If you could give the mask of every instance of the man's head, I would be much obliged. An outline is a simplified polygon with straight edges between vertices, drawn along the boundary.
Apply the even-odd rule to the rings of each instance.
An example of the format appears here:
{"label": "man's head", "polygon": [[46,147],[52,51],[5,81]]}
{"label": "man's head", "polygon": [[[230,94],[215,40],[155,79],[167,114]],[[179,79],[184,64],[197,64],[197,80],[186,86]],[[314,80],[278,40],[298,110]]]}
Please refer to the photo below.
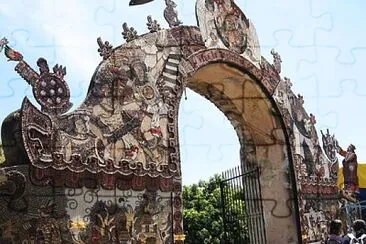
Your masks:
{"label": "man's head", "polygon": [[354,145],[352,144],[350,144],[347,149],[347,151],[352,152],[354,152],[356,149]]}
{"label": "man's head", "polygon": [[334,220],[332,220],[329,227],[329,234],[340,235],[341,235],[342,226],[342,222],[340,220],[336,219]]}
{"label": "man's head", "polygon": [[135,86],[136,85],[140,86],[145,84],[147,80],[146,77],[147,68],[145,64],[142,61],[138,60],[133,62],[132,61],[131,67],[131,71],[134,78],[136,78],[135,82]]}
{"label": "man's head", "polygon": [[362,234],[366,234],[366,224],[364,220],[358,219],[353,222],[353,229],[357,238],[361,236]]}

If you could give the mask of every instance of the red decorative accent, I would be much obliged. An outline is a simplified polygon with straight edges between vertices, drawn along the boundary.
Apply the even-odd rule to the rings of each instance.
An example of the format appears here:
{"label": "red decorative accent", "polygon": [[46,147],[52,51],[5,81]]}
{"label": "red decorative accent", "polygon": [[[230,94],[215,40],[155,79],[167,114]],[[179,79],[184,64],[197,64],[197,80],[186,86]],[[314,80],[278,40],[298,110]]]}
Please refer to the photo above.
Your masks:
{"label": "red decorative accent", "polygon": [[183,229],[180,225],[176,225],[174,228],[174,234],[177,235],[182,234],[183,233]]}
{"label": "red decorative accent", "polygon": [[325,185],[321,182],[317,183],[319,184],[313,183],[306,183],[301,185],[301,193],[305,194],[309,194],[311,195],[316,194],[320,194],[322,198],[322,196],[327,197],[331,197],[328,195],[334,195],[338,193],[338,187],[333,185]]}
{"label": "red decorative accent", "polygon": [[182,191],[182,186],[180,182],[174,182],[174,189],[173,190],[175,194],[176,192],[176,194]]}
{"label": "red decorative accent", "polygon": [[174,219],[176,222],[180,222],[182,220],[183,216],[181,212],[180,211],[176,211],[174,214]]}
{"label": "red decorative accent", "polygon": [[160,183],[160,187],[161,191],[166,192],[171,191],[172,189],[172,185],[173,185],[172,181],[174,181],[170,178],[161,178]]}
{"label": "red decorative accent", "polygon": [[71,178],[72,182],[76,183],[77,181],[78,183],[79,178],[79,174],[78,173],[74,173],[74,171],[71,175],[72,177]]}
{"label": "red decorative accent", "polygon": [[35,171],[35,178],[38,179],[42,179],[44,177],[44,173],[42,169],[36,168]]}
{"label": "red decorative accent", "polygon": [[162,137],[162,132],[160,128],[151,128],[150,131],[154,136],[158,137]]}
{"label": "red decorative accent", "polygon": [[160,190],[163,192],[170,192],[173,188],[173,179],[169,179],[160,177],[152,178],[149,176],[132,176],[134,175],[127,176],[119,174],[112,174],[112,175],[103,173],[95,174],[88,172],[75,173],[75,172],[66,170],[61,172],[53,169],[41,169],[33,167],[30,167],[30,178],[33,184],[38,185],[51,185],[55,187],[60,187],[79,188],[84,186],[88,188],[96,188],[100,186],[104,189],[108,190],[116,188],[123,190],[133,190],[140,191],[147,189],[150,191],[155,191]]}
{"label": "red decorative accent", "polygon": [[116,73],[118,74],[119,72],[119,68],[115,66],[111,67],[111,72]]}
{"label": "red decorative accent", "polygon": [[21,54],[18,52],[14,50],[8,46],[6,44],[5,49],[5,55],[8,59],[8,61],[21,61],[23,58],[22,54]]}
{"label": "red decorative accent", "polygon": [[311,112],[310,114],[310,120],[313,125],[316,124],[316,120],[315,115],[314,116]]}
{"label": "red decorative accent", "polygon": [[108,174],[103,174],[103,179],[102,186],[106,189],[114,189],[115,182],[114,179],[114,175]]}
{"label": "red decorative accent", "polygon": [[126,157],[129,158],[134,158],[137,154],[139,152],[139,148],[135,146],[132,146],[131,149],[126,151]]}
{"label": "red decorative accent", "polygon": [[174,207],[177,208],[181,208],[182,206],[182,200],[180,196],[175,196],[174,199]]}
{"label": "red decorative accent", "polygon": [[158,178],[152,178],[148,177],[150,178],[146,178],[146,189],[149,191],[157,191],[159,189],[160,181]]}
{"label": "red decorative accent", "polygon": [[132,188],[138,190],[143,190],[145,188],[145,184],[144,177],[134,177],[132,183]]}

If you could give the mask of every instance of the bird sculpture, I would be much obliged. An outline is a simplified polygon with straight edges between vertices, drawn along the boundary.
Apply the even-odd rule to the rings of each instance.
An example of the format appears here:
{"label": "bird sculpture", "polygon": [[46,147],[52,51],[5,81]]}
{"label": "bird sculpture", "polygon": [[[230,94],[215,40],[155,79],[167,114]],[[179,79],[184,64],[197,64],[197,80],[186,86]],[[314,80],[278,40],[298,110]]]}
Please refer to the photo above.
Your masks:
{"label": "bird sculpture", "polygon": [[21,61],[23,58],[22,54],[21,54],[18,52],[12,49],[6,45],[5,48],[5,55],[8,59],[8,61]]}

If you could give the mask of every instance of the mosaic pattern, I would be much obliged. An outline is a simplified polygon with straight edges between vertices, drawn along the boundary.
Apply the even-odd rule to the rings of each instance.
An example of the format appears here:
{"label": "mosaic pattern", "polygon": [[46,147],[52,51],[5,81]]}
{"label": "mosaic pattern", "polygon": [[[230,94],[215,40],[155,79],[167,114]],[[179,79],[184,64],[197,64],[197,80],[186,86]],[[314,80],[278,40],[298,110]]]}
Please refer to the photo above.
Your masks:
{"label": "mosaic pattern", "polygon": [[251,22],[237,6],[232,0],[198,0],[196,6],[196,15],[198,22],[206,47],[219,48],[223,48],[228,49],[247,58],[257,66],[259,66],[261,59],[260,46],[254,25]]}
{"label": "mosaic pattern", "polygon": [[274,97],[278,104],[283,115],[292,144],[293,155],[295,160],[295,171],[297,175],[297,182],[303,241],[307,243],[311,243],[324,240],[327,236],[327,232],[326,228],[329,221],[336,218],[343,219],[345,223],[351,223],[345,216],[355,219],[361,216],[357,209],[352,206],[352,211],[348,211],[349,206],[354,205],[355,199],[351,199],[346,196],[342,195],[337,186],[338,172],[339,163],[337,158],[338,144],[335,135],[331,135],[328,129],[325,134],[322,130],[322,146],[320,145],[318,136],[314,126],[316,122],[314,114],[308,114],[303,107],[304,99],[300,94],[295,95],[291,89],[292,83],[288,78],[282,79],[275,92]]}
{"label": "mosaic pattern", "polygon": [[[23,187],[17,186],[19,194],[10,195],[9,208],[2,213],[1,222],[1,243],[116,243],[172,243],[171,236],[172,209],[171,194],[158,191],[134,191],[130,190],[124,191],[117,190],[111,191],[106,191],[100,188],[96,189],[80,188],[53,188],[39,187],[23,184]],[[26,176],[22,172],[27,171],[27,166],[23,166],[18,172],[7,171],[8,183],[14,182],[14,174],[22,175],[25,183]],[[13,209],[12,206],[20,206],[21,202],[14,202],[22,200],[26,207],[22,209]],[[7,199],[3,197],[0,202],[1,206]],[[0,190],[4,192],[4,184]]]}
{"label": "mosaic pattern", "polygon": [[[298,207],[292,198],[286,199],[291,213],[291,206],[297,207],[302,240],[308,243],[322,241],[326,237],[326,222],[343,214],[338,210],[345,207],[336,186],[338,165],[336,138],[328,133],[322,133],[323,150],[314,126],[316,117],[303,109],[304,97],[291,91],[291,79],[281,77],[281,57],[273,50],[273,64],[261,57],[258,39],[254,26],[232,0],[197,0],[197,16],[199,28],[195,27],[181,26],[174,1],[167,0],[164,15],[171,29],[161,30],[159,24],[149,16],[147,25],[149,33],[139,36],[133,28],[124,23],[122,33],[127,43],[115,48],[107,41],[97,38],[98,51],[103,60],[94,73],[86,98],[80,107],[71,113],[67,113],[71,106],[69,88],[65,80],[66,70],[65,66],[57,65],[51,70],[44,58],[37,59],[38,73],[25,61],[21,53],[7,46],[6,39],[0,39],[0,51],[4,51],[9,60],[17,63],[15,70],[33,89],[33,93],[41,108],[40,110],[25,97],[21,110],[10,115],[4,123],[4,128],[13,128],[3,131],[3,144],[15,141],[19,143],[11,148],[5,148],[6,166],[0,174],[0,204],[2,211],[0,222],[2,242],[27,243],[37,242],[52,243],[172,243],[174,237],[183,234],[182,193],[177,117],[180,99],[189,79],[202,68],[214,63],[220,63],[236,68],[251,77],[269,101],[273,98],[280,112],[280,121],[284,122],[285,128],[280,127],[281,133],[288,136],[292,158],[275,159],[282,163],[288,176],[283,182],[287,198],[297,193]],[[256,136],[250,133],[242,114],[229,112],[237,110],[235,103],[220,93],[205,94],[205,87],[201,86],[202,93],[218,104],[240,132],[243,149],[241,153],[243,160],[250,159],[252,165],[259,164],[256,159],[256,150],[262,146],[255,144]],[[266,164],[262,172],[272,170],[273,176],[280,178],[282,171]],[[285,152],[287,145],[280,139],[273,143]],[[292,239],[294,233],[289,233],[285,238]],[[287,186],[295,182],[296,189]],[[295,172],[295,179],[290,178],[291,173]],[[282,218],[274,215],[267,218]],[[294,217],[289,220],[293,226]],[[173,243],[183,243],[180,239]]]}

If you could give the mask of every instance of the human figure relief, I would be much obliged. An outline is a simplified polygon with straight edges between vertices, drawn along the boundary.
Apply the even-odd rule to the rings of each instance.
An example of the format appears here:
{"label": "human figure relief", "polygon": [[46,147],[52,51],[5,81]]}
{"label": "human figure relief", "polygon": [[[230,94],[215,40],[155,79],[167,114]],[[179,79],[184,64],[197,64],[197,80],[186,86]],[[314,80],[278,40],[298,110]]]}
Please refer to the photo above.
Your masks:
{"label": "human figure relief", "polygon": [[131,108],[137,104],[141,106],[144,113],[141,124],[140,130],[143,137],[145,146],[144,149],[146,154],[150,157],[152,161],[158,163],[163,161],[164,157],[163,153],[159,151],[158,146],[165,148],[168,146],[168,139],[167,126],[168,122],[167,117],[167,108],[158,91],[155,83],[148,75],[146,71],[147,69],[144,63],[138,61],[131,65],[132,73],[135,78],[134,83],[134,96],[135,100],[133,103],[125,104],[124,108]]}
{"label": "human figure relief", "polygon": [[116,105],[115,107],[112,101],[112,97],[108,89],[109,89],[106,83],[101,89],[102,96],[101,100],[98,104],[94,106],[92,111],[93,115],[99,118],[101,122],[109,128],[108,132],[102,130],[96,126],[91,126],[91,128],[97,136],[99,140],[98,140],[96,148],[96,153],[101,161],[107,160],[109,158],[113,158],[117,160],[121,159],[124,155],[124,144],[122,140],[117,140],[113,142],[108,141],[108,139],[111,135],[111,132],[117,129],[122,125],[123,121],[120,106]]}
{"label": "human figure relief", "polygon": [[243,53],[246,47],[246,34],[244,30],[245,25],[242,25],[242,20],[237,16],[234,14],[229,14],[225,16],[223,28],[222,34],[223,33],[222,39],[225,44],[226,45],[231,49],[236,52],[241,53]]}
{"label": "human figure relief", "polygon": [[216,17],[215,22],[216,27],[218,30],[218,34],[221,40],[227,48],[231,50],[240,54],[244,53],[244,52],[247,47],[247,38],[249,23],[245,16],[232,1],[226,0],[215,0],[215,12]]}
{"label": "human figure relief", "polygon": [[149,192],[142,195],[142,200],[136,208],[134,223],[134,228],[136,231],[136,237],[137,243],[148,243],[163,244],[163,239],[161,235],[160,236],[161,227],[158,220],[160,216],[159,215],[162,211],[162,205],[157,200],[156,193]]}
{"label": "human figure relief", "polygon": [[355,152],[356,148],[353,144],[350,144],[347,149],[347,151],[345,151],[338,145],[337,144],[338,153],[344,157],[343,161],[342,162],[343,166],[344,184],[344,189],[346,193],[350,193],[354,194],[359,192],[359,182],[357,172],[357,167],[358,165],[357,160],[357,156]]}
{"label": "human figure relief", "polygon": [[90,118],[87,116],[81,115],[83,116],[78,116],[74,118],[69,118],[72,122],[67,125],[71,128],[75,128],[71,131],[67,131],[63,130],[58,131],[58,135],[60,139],[60,147],[57,149],[64,154],[64,158],[68,163],[71,159],[71,155],[77,153],[81,153],[81,151],[90,151],[95,145],[95,138],[97,137],[90,129]]}
{"label": "human figure relief", "polygon": [[111,159],[117,162],[121,160],[145,162],[144,155],[137,139],[132,135],[132,131],[138,127],[140,123],[140,119],[137,113],[131,115],[128,110],[139,110],[139,106],[129,108],[123,107],[127,96],[124,91],[128,91],[132,89],[127,86],[128,81],[118,80],[118,79],[113,82],[113,89],[110,89],[108,83],[101,87],[101,101],[93,107],[93,115],[99,118],[102,123],[108,128],[103,130],[98,126],[91,126],[95,133],[100,138],[99,143],[96,148],[100,153],[98,155],[102,161]]}
{"label": "human figure relief", "polygon": [[215,12],[215,6],[213,0],[206,0],[205,3],[205,9],[203,10],[205,14],[197,16],[197,17],[203,19],[201,20],[204,24],[200,25],[200,29],[203,33],[202,35],[205,39],[204,41],[208,47],[214,46],[218,43],[217,30],[215,30],[215,16],[216,18],[218,14],[219,13]]}

